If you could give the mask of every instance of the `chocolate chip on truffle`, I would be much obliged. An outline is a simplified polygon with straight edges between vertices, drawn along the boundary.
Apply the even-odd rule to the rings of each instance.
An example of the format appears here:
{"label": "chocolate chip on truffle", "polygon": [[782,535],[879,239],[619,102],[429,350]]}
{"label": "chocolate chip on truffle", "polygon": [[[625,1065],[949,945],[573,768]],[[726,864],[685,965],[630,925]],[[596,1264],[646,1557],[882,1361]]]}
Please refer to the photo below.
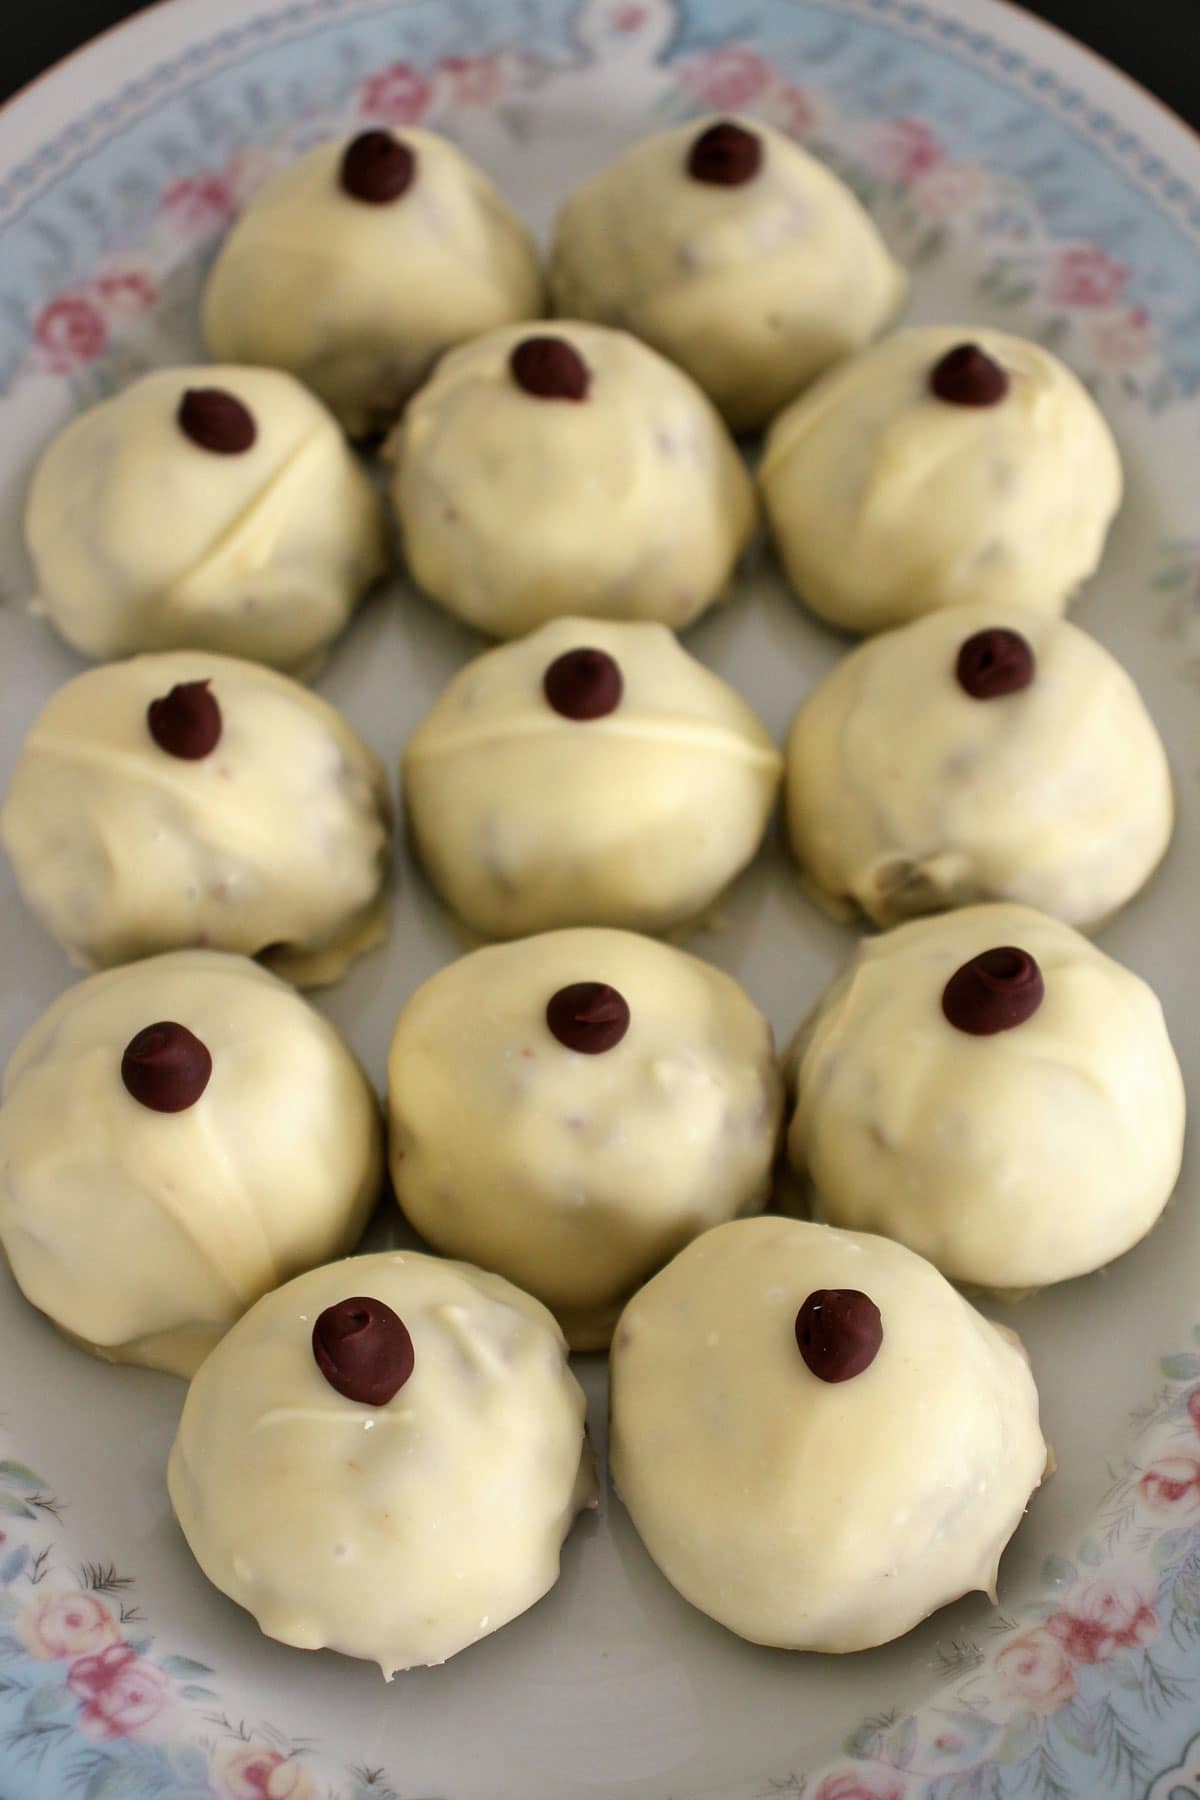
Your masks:
{"label": "chocolate chip on truffle", "polygon": [[605,1052],[616,1046],[626,1034],[630,1021],[630,1009],[624,997],[613,987],[601,982],[580,982],[561,988],[551,998],[546,1007],[546,1022],[553,1036],[568,1049],[591,1055]]}
{"label": "chocolate chip on truffle", "polygon": [[953,1027],[971,1035],[990,1035],[1016,1027],[1032,1017],[1044,998],[1044,981],[1036,960],[1021,948],[1006,946],[987,950],[961,966],[949,979],[942,994],[942,1012]]}
{"label": "chocolate chip on truffle", "polygon": [[324,1310],[316,1320],[312,1334],[312,1352],[323,1377],[337,1392],[349,1400],[375,1407],[384,1407],[407,1382],[414,1369],[414,1345],[405,1324],[391,1308],[377,1299],[359,1296],[346,1299]]}
{"label": "chocolate chip on truffle", "polygon": [[400,198],[413,182],[416,172],[416,155],[409,145],[386,131],[375,129],[356,136],[347,147],[341,162],[340,179],[343,190],[353,198],[371,204],[386,204]]}
{"label": "chocolate chip on truffle", "polygon": [[166,696],[153,700],[147,711],[148,728],[155,742],[169,755],[184,760],[199,760],[210,754],[220,740],[222,729],[222,718],[218,702],[209,690],[209,680],[202,680],[175,685]]}
{"label": "chocolate chip on truffle", "polygon": [[940,399],[951,404],[967,407],[991,406],[1001,401],[1008,391],[1009,379],[1004,369],[979,346],[971,343],[964,343],[953,348],[941,358],[930,373],[929,384],[932,392]]}
{"label": "chocolate chip on truffle", "polygon": [[1020,633],[1006,628],[993,628],[976,633],[962,644],[956,662],[956,679],[969,698],[989,700],[1013,694],[1029,686],[1034,679],[1036,664],[1032,647]]}
{"label": "chocolate chip on truffle", "polygon": [[692,178],[711,185],[734,186],[746,183],[756,175],[762,163],[762,144],[758,136],[732,121],[721,120],[706,128],[693,142],[688,156],[687,171]]}
{"label": "chocolate chip on truffle", "polygon": [[866,1294],[854,1289],[827,1289],[810,1292],[796,1315],[795,1334],[798,1347],[809,1370],[820,1380],[830,1383],[845,1381],[862,1373],[875,1359],[883,1340],[883,1327],[879,1309]]}
{"label": "chocolate chip on truffle", "polygon": [[580,648],[562,654],[548,666],[543,679],[544,695],[550,706],[562,716],[575,721],[587,721],[608,715],[619,705],[623,692],[623,680],[619,666],[605,651],[594,648]]}
{"label": "chocolate chip on truffle", "polygon": [[184,391],[176,416],[179,427],[194,444],[209,452],[222,455],[238,454],[248,450],[256,441],[257,429],[253,415],[237,396],[220,388],[190,388]]}
{"label": "chocolate chip on truffle", "polygon": [[563,338],[541,335],[524,339],[513,348],[508,362],[514,380],[524,391],[539,398],[581,401],[586,398],[590,381],[590,372],[586,363],[572,345]]}
{"label": "chocolate chip on truffle", "polygon": [[180,1112],[192,1106],[204,1092],[211,1074],[212,1058],[207,1046],[184,1026],[173,1021],[161,1021],[145,1027],[134,1036],[124,1051],[121,1064],[121,1075],[124,1086],[133,1098],[148,1109],[166,1113]]}

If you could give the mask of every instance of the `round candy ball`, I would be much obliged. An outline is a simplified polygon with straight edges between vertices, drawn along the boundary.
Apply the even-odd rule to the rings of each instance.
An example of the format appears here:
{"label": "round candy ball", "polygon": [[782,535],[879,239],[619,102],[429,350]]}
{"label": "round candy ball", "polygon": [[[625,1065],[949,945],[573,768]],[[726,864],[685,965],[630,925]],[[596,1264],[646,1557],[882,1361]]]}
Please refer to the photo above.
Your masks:
{"label": "round candy ball", "polygon": [[395,1196],[412,1224],[435,1248],[498,1270],[553,1309],[573,1350],[603,1348],[626,1297],[690,1239],[717,1222],[761,1209],[767,1200],[783,1099],[770,1026],[731,977],[675,948],[626,932],[581,929],[556,932],[477,951],[433,975],[407,1002],[396,1025],[389,1061],[389,1146]]}
{"label": "round candy ball", "polygon": [[469,925],[487,937],[512,937],[561,926],[590,924],[659,930],[696,918],[755,855],[773,806],[782,761],[757,715],[728,685],[691,657],[663,625],[562,618],[478,658],[457,675],[408,743],[402,765],[408,820],[423,865],[438,892]]}
{"label": "round candy ball", "polygon": [[354,438],[374,435],[388,426],[444,350],[504,322],[539,315],[543,289],[532,239],[483,172],[452,143],[432,132],[406,127],[401,134],[374,131],[318,144],[256,191],[222,248],[204,291],[203,324],[208,351],[216,360],[258,363],[289,370],[322,397]]}
{"label": "round candy ball", "polygon": [[679,123],[638,142],[582,185],[564,204],[555,226],[550,281],[557,312],[626,328],[678,363],[704,388],[735,431],[757,429],[826,367],[861,347],[875,335],[903,300],[907,280],[849,187],[781,133],[757,121],[726,118]]}
{"label": "round candy ball", "polygon": [[1033,1289],[1096,1269],[1126,1251],[1154,1225],[1175,1186],[1182,1156],[1185,1104],[1182,1078],[1158,1001],[1149,986],[1070,928],[1022,906],[984,905],[913,923],[863,943],[801,1032],[791,1057],[794,1106],[788,1137],[789,1162],[805,1184],[811,1215],[831,1225],[884,1233],[930,1259],[948,1278],[994,1289]]}
{"label": "round candy ball", "polygon": [[261,1295],[306,1268],[347,1252],[358,1241],[380,1187],[382,1150],[378,1105],[360,1066],[335,1029],[285,984],[246,958],[196,950],[174,952],[90,977],[67,990],[26,1033],[7,1066],[0,1109],[0,1240],[19,1286],[60,1328],[105,1359],[154,1367],[188,1377],[233,1321]]}
{"label": "round candy ball", "polygon": [[966,1591],[994,1592],[998,1562],[1047,1466],[1034,1383],[1018,1341],[974,1310],[929,1263],[886,1240],[776,1216],[721,1225],[694,1241],[630,1301],[617,1327],[612,1350],[610,1463],[617,1488],[652,1558],[682,1596],[745,1639],[786,1648],[844,1653],[888,1642]]}
{"label": "round candy ball", "polygon": [[842,660],[805,700],[792,725],[787,747],[786,812],[792,844],[810,887],[837,910],[851,903],[884,928],[914,916],[986,899],[1028,904],[1082,928],[1097,924],[1124,904],[1147,880],[1167,848],[1173,825],[1172,785],[1163,746],[1133,682],[1106,649],[1076,626],[1050,615],[982,601],[938,612],[869,641]]}
{"label": "round candy ball", "polygon": [[556,1583],[562,1543],[579,1509],[594,1502],[595,1481],[584,1429],[585,1402],[554,1320],[539,1304],[497,1276],[424,1255],[394,1252],[351,1258],[300,1276],[255,1305],[208,1358],[189,1388],[168,1468],[170,1499],[189,1546],[208,1580],[253,1614],[265,1634],[301,1649],[329,1648],[379,1664],[384,1673],[442,1662],[527,1610]]}
{"label": "round candy ball", "polygon": [[196,367],[155,371],[80,415],[53,439],[37,465],[24,524],[38,587],[38,606],[73,647],[98,660],[176,648],[209,649],[261,661],[301,676],[313,674],[368,583],[386,566],[384,519],[380,500],[331,416],[300,383],[280,371],[230,367]]}
{"label": "round candy ball", "polygon": [[897,332],[830,374],[774,421],[758,475],[777,549],[794,588],[814,613],[857,633],[878,631],[929,612],[975,600],[1059,612],[1097,565],[1122,492],[1121,467],[1112,434],[1085,387],[1064,364],[1038,344],[985,327],[927,326]]}
{"label": "round candy ball", "polygon": [[657,619],[677,629],[690,624],[723,590],[754,526],[755,504],[751,481],[717,413],[689,377],[626,333],[557,319],[546,326],[503,327],[449,354],[407,409],[394,445],[397,465],[392,490],[409,567],[417,583],[459,618],[496,637],[512,637],[559,615]]}
{"label": "round candy ball", "polygon": [[390,812],[386,776],[376,757],[329,704],[282,675],[250,663],[204,652],[144,656],[90,670],[68,682],[49,699],[26,736],[0,816],[0,836],[26,903],[77,964],[100,968],[169,949],[199,945],[253,954],[268,953],[272,964],[304,986],[335,980],[356,955],[378,943],[386,932],[383,889],[389,863]]}

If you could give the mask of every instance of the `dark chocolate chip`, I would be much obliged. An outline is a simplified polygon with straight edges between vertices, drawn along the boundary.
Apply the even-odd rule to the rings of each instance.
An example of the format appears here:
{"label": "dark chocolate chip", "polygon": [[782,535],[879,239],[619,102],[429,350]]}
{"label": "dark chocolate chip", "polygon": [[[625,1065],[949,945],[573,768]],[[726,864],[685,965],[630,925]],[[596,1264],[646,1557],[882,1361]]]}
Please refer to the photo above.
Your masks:
{"label": "dark chocolate chip", "polygon": [[253,445],[258,434],[254,416],[237,396],[219,388],[192,388],[184,391],[177,413],[177,422],[184,434],[196,445],[206,451],[222,455],[242,454]]}
{"label": "dark chocolate chip", "polygon": [[222,717],[217,700],[210,692],[208,679],[175,685],[166,696],[153,700],[147,711],[148,729],[157,745],[171,756],[185,760],[199,760],[209,755],[219,742],[222,731]]}
{"label": "dark chocolate chip", "polygon": [[708,127],[694,140],[688,156],[687,171],[692,178],[711,185],[734,186],[746,183],[758,173],[762,160],[762,144],[758,136],[732,121],[721,120]]}
{"label": "dark chocolate chip", "polygon": [[968,407],[984,407],[996,404],[1004,398],[1009,388],[1009,379],[1006,371],[976,344],[965,343],[951,349],[938,362],[930,373],[929,384],[932,392],[940,399],[951,404]]}
{"label": "dark chocolate chip", "polygon": [[626,1034],[630,1021],[630,1009],[624,997],[613,987],[601,982],[580,982],[563,987],[550,998],[546,1010],[546,1022],[553,1036],[568,1049],[591,1055],[605,1052],[616,1046]]}
{"label": "dark chocolate chip", "polygon": [[376,205],[390,203],[401,197],[413,182],[416,172],[416,155],[409,145],[386,131],[376,129],[357,135],[347,147],[342,159],[340,174],[341,186],[346,193],[357,200]]}
{"label": "dark chocolate chip", "polygon": [[1006,696],[1020,691],[1032,683],[1036,670],[1036,663],[1032,647],[1022,635],[1010,629],[996,627],[976,633],[962,644],[956,662],[956,678],[967,696],[979,700],[989,700]]}
{"label": "dark chocolate chip", "polygon": [[820,1380],[830,1383],[845,1381],[864,1372],[875,1359],[883,1341],[883,1327],[879,1309],[867,1295],[857,1290],[828,1289],[811,1292],[796,1315],[795,1334],[798,1347],[809,1370]]}
{"label": "dark chocolate chip", "polygon": [[133,1098],[148,1109],[166,1113],[175,1113],[191,1107],[204,1092],[212,1072],[212,1057],[206,1045],[184,1026],[176,1022],[162,1021],[145,1027],[129,1042],[122,1056],[121,1075],[124,1086]]}
{"label": "dark chocolate chip", "polygon": [[387,1405],[412,1375],[415,1357],[411,1336],[400,1317],[386,1304],[372,1297],[351,1297],[325,1309],[313,1324],[312,1353],[323,1376],[337,1392],[351,1401],[375,1407]]}
{"label": "dark chocolate chip", "polygon": [[512,350],[509,361],[510,371],[514,380],[524,391],[539,398],[581,401],[586,398],[590,381],[590,374],[587,364],[571,344],[562,338],[542,334],[522,340]]}
{"label": "dark chocolate chip", "polygon": [[970,1035],[990,1035],[1016,1027],[1029,1019],[1038,1009],[1044,997],[1044,981],[1036,960],[1021,948],[1006,946],[987,950],[961,966],[949,979],[942,994],[942,1010],[950,1025]]}
{"label": "dark chocolate chip", "polygon": [[623,692],[623,679],[618,663],[602,649],[580,648],[562,654],[548,666],[543,679],[544,695],[550,706],[562,716],[575,721],[587,721],[608,715],[619,706]]}

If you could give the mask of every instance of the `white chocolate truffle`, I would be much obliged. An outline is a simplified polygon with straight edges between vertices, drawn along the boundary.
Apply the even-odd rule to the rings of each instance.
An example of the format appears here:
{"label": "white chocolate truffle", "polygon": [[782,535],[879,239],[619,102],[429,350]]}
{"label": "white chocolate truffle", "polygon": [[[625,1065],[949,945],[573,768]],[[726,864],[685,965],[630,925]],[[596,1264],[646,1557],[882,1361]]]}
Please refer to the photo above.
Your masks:
{"label": "white chocolate truffle", "polygon": [[1051,615],[986,602],[939,612],[865,643],[841,661],[805,700],[793,723],[787,745],[786,814],[793,848],[812,890],[835,909],[852,902],[880,926],[977,901],[1011,899],[1083,928],[1098,924],[1129,900],[1149,877],[1167,848],[1173,826],[1173,795],[1165,751],[1135,685],[1109,652],[1079,628]]}
{"label": "white chocolate truffle", "polygon": [[555,1312],[573,1350],[604,1348],[627,1296],[687,1242],[710,1226],[765,1206],[781,1116],[782,1088],[770,1026],[731,977],[679,950],[630,933],[587,929],[557,932],[480,950],[438,972],[406,1003],[397,1023],[389,1060],[389,1150],[396,1197],[412,1224],[438,1249],[496,1270],[534,1294]]}
{"label": "white chocolate truffle", "polygon": [[208,649],[258,660],[292,673],[310,675],[351,615],[364,588],[385,566],[384,516],[380,500],[332,417],[299,382],[278,370],[196,366],[156,371],[79,416],[51,442],[37,465],[24,523],[39,590],[37,605],[73,647],[96,660],[177,648]]}
{"label": "white chocolate truffle", "polygon": [[556,223],[550,280],[557,312],[626,328],[678,363],[702,386],[735,430],[757,429],[828,366],[862,347],[880,330],[905,297],[906,279],[856,198],[840,179],[779,132],[757,121],[689,121],[643,139],[582,185],[566,202]]}
{"label": "white chocolate truffle", "polygon": [[347,1252],[358,1241],[381,1184],[382,1147],[378,1105],[362,1071],[337,1031],[284,983],[245,958],[198,950],[176,952],[90,977],[64,993],[25,1035],[6,1068],[0,1114],[0,1239],[20,1288],[56,1325],[104,1358],[190,1375],[231,1324],[263,1294],[311,1266]]}
{"label": "white chocolate truffle", "polygon": [[[189,1546],[208,1580],[253,1614],[266,1635],[302,1649],[329,1648],[379,1664],[385,1676],[413,1666],[438,1664],[525,1612],[556,1583],[562,1543],[579,1509],[594,1502],[595,1479],[584,1431],[585,1402],[554,1320],[538,1303],[496,1275],[406,1251],[356,1257],[312,1271],[261,1300],[219,1344],[190,1385],[167,1472],[171,1501]],[[315,1360],[316,1343],[328,1347],[336,1388]],[[384,1397],[406,1365],[410,1372],[389,1400]],[[322,1318],[349,1299],[362,1304]]]}
{"label": "white chocolate truffle", "polygon": [[[745,1639],[784,1648],[846,1653],[890,1641],[962,1594],[982,1588],[994,1597],[998,1562],[1047,1466],[1034,1383],[1019,1342],[973,1309],[932,1266],[894,1242],[787,1219],[768,1217],[723,1225],[697,1239],[631,1300],[618,1325],[612,1350],[610,1463],[617,1488],[652,1558],[682,1596]],[[878,1312],[881,1342],[864,1330],[863,1294]],[[801,1354],[802,1310],[812,1348]],[[835,1296],[850,1293],[848,1319]]]}
{"label": "white chocolate truffle", "polygon": [[[324,399],[354,438],[386,428],[443,351],[499,324],[540,314],[543,287],[532,239],[487,177],[449,139],[408,126],[397,136],[376,132],[320,143],[258,189],[222,248],[204,294],[203,325],[208,350],[216,360],[258,363],[290,370]],[[382,182],[375,200],[347,191],[346,178],[365,189]]]}
{"label": "white chocolate truffle", "polygon": [[609,925],[658,931],[696,918],[755,855],[774,804],[782,760],[754,711],[727,684],[686,653],[663,625],[563,618],[474,660],[454,678],[405,748],[403,774],[409,826],[432,885],[468,925],[487,937],[512,937],[568,925]]}
{"label": "white chocolate truffle", "polygon": [[[1121,465],[1111,431],[1081,381],[1042,346],[989,328],[932,325],[898,332],[830,374],[774,422],[758,474],[776,545],[792,585],[812,610],[835,625],[858,632],[878,631],[935,610],[977,600],[1061,612],[1079,585],[1095,570],[1122,493]],[[930,382],[938,369],[938,388],[960,399],[941,398]]]}
{"label": "white chocolate truffle", "polygon": [[754,487],[719,416],[689,377],[625,332],[558,320],[543,333],[527,325],[500,329],[448,355],[407,409],[397,437],[393,493],[409,567],[419,585],[461,619],[496,637],[511,637],[563,614],[656,620],[680,630],[692,622],[722,592],[754,526]]}
{"label": "white chocolate truffle", "polygon": [[1148,986],[1069,927],[1024,907],[989,904],[910,924],[863,944],[800,1035],[793,1060],[795,1108],[788,1134],[789,1162],[807,1184],[812,1216],[832,1225],[883,1233],[925,1256],[949,1278],[993,1289],[1031,1289],[1097,1269],[1131,1247],[1154,1225],[1175,1186],[1182,1155],[1185,1104],[1182,1078],[1157,998]]}
{"label": "white chocolate truffle", "polygon": [[382,940],[386,930],[383,890],[389,862],[389,806],[386,777],[378,759],[329,704],[282,675],[248,662],[196,651],[138,657],[85,672],[61,687],[43,708],[25,740],[0,816],[0,836],[26,903],[77,964],[99,968],[170,949],[199,945],[254,954],[270,949],[272,965],[303,986],[336,980],[354,957]]}

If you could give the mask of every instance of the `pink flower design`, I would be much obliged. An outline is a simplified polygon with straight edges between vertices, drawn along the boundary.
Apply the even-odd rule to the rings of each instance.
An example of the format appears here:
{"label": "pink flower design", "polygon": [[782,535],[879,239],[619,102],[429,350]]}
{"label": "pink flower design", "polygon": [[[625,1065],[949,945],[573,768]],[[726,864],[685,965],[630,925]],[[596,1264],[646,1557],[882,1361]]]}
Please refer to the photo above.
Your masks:
{"label": "pink flower design", "polygon": [[648,12],[644,6],[637,4],[621,4],[614,9],[610,17],[610,26],[613,31],[620,34],[630,34],[636,32],[647,22]]}
{"label": "pink flower design", "polygon": [[1075,1683],[1070,1660],[1064,1647],[1049,1630],[1038,1627],[1010,1641],[995,1657],[994,1669],[1001,1685],[1012,1696],[1036,1713],[1047,1714],[1054,1712],[1071,1699],[1075,1691]]}
{"label": "pink flower design", "polygon": [[1114,305],[1120,298],[1129,276],[1128,268],[1110,257],[1098,245],[1086,245],[1062,251],[1056,257],[1049,274],[1047,286],[1048,297],[1055,303],[1070,306],[1086,307]]}
{"label": "pink flower design", "polygon": [[905,1800],[906,1786],[902,1778],[893,1771],[859,1769],[836,1772],[825,1777],[813,1795],[813,1800]]}
{"label": "pink flower design", "polygon": [[174,227],[188,239],[204,239],[225,229],[235,213],[237,205],[235,195],[228,181],[221,175],[203,175],[178,180],[168,185],[161,196],[160,209]]}
{"label": "pink flower design", "polygon": [[234,208],[242,206],[245,202],[280,165],[280,157],[261,146],[247,146],[234,153],[226,164],[223,181],[230,194]]}
{"label": "pink flower design", "polygon": [[119,1626],[105,1604],[94,1594],[78,1590],[61,1590],[42,1593],[18,1616],[14,1624],[16,1634],[30,1655],[40,1661],[64,1659],[98,1651],[122,1641]]}
{"label": "pink flower design", "polygon": [[171,1689],[169,1679],[156,1665],[138,1656],[128,1645],[113,1645],[95,1654],[81,1657],[72,1664],[66,1686],[83,1704],[79,1722],[84,1733],[104,1741],[135,1736],[164,1709]]}
{"label": "pink flower design", "polygon": [[1106,1661],[1119,1650],[1138,1647],[1151,1641],[1157,1633],[1158,1621],[1152,1603],[1142,1590],[1129,1581],[1097,1582],[1088,1585],[1069,1603],[1068,1607],[1048,1621],[1047,1628],[1064,1647],[1073,1663],[1094,1664]]}
{"label": "pink flower design", "polygon": [[694,97],[717,109],[735,109],[746,105],[764,92],[774,78],[771,66],[757,51],[738,44],[729,44],[690,59],[680,70],[681,85]]}
{"label": "pink flower design", "polygon": [[1189,1392],[1186,1404],[1189,1418],[1196,1431],[1200,1434],[1200,1384]]}
{"label": "pink flower design", "polygon": [[218,1792],[228,1800],[316,1800],[317,1790],[312,1778],[300,1762],[266,1745],[237,1743],[219,1750],[214,1759],[212,1771],[218,1785]]}
{"label": "pink flower design", "polygon": [[438,74],[444,87],[448,103],[454,105],[486,105],[495,100],[504,88],[504,77],[498,60],[493,57],[458,56],[444,58],[439,66]]}
{"label": "pink flower design", "polygon": [[809,136],[820,123],[819,111],[812,97],[803,88],[780,82],[773,87],[765,103],[764,111],[768,121],[791,137],[802,138]]}
{"label": "pink flower design", "polygon": [[886,122],[874,132],[868,150],[869,161],[874,171],[887,180],[907,186],[927,175],[943,161],[943,152],[931,127],[924,121],[913,118],[898,118]]}
{"label": "pink flower design", "polygon": [[430,84],[408,63],[396,62],[378,71],[362,83],[359,95],[359,105],[362,113],[386,125],[402,125],[417,123],[427,111],[432,95]]}
{"label": "pink flower design", "polygon": [[131,264],[126,266],[112,265],[98,274],[90,285],[106,315],[119,317],[132,316],[153,306],[158,300],[158,287],[151,275],[143,268]]}
{"label": "pink flower design", "polygon": [[1200,1516],[1200,1460],[1192,1456],[1174,1455],[1161,1458],[1144,1471],[1139,1484],[1140,1496],[1151,1511],[1170,1515],[1180,1524],[1187,1523]]}
{"label": "pink flower design", "polygon": [[34,341],[51,373],[63,374],[83,366],[99,357],[106,347],[108,334],[104,318],[94,302],[81,294],[64,294],[49,302],[38,315],[33,328]]}
{"label": "pink flower design", "polygon": [[938,164],[916,179],[913,188],[913,196],[923,213],[937,220],[949,220],[967,211],[986,191],[986,176],[976,163],[947,161]]}
{"label": "pink flower design", "polygon": [[[1146,308],[1126,308],[1115,315],[1098,316],[1091,321],[1088,337],[1093,358],[1103,367],[1116,370],[1127,369],[1146,362],[1153,356],[1155,347],[1154,332]],[[1193,1403],[1197,1398],[1198,1389],[1188,1400],[1189,1414],[1195,1424],[1200,1416],[1200,1403],[1193,1409]]]}

